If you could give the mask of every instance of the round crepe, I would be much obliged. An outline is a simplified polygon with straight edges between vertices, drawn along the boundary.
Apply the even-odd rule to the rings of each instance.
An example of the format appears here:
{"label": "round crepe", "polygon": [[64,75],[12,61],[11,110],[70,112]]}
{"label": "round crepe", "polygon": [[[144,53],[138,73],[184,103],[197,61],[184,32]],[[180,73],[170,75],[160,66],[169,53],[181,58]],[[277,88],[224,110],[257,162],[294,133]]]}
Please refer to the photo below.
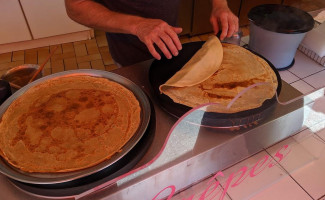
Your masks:
{"label": "round crepe", "polygon": [[[186,86],[167,86],[161,87],[161,91],[170,97],[173,101],[190,107],[194,107],[208,103],[219,103],[219,106],[211,106],[208,111],[222,113],[234,113],[255,108],[260,107],[266,99],[272,98],[275,94],[277,87],[277,78],[275,73],[265,60],[245,49],[236,45],[223,43],[223,59],[221,64],[212,76],[193,86],[188,87]],[[238,99],[234,103],[228,110],[227,106],[232,99],[243,90],[254,83],[262,83],[260,82],[267,83],[253,88],[249,90]],[[205,62],[215,62],[212,60],[208,60]],[[199,73],[206,74],[203,70]]]}
{"label": "round crepe", "polygon": [[133,93],[118,83],[110,81],[104,78],[99,78],[82,75],[74,75],[51,79],[31,88],[11,104],[3,115],[0,125],[0,150],[2,156],[12,165],[24,171],[31,172],[66,172],[73,171],[93,166],[109,158],[123,147],[135,133],[140,123],[140,108],[139,103]]}

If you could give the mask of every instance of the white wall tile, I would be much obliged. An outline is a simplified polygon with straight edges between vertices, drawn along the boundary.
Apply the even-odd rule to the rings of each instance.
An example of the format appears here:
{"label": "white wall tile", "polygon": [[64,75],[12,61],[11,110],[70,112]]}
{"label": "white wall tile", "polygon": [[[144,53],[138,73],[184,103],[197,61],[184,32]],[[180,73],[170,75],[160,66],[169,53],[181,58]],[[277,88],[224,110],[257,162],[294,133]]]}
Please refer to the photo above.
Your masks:
{"label": "white wall tile", "polygon": [[298,77],[290,72],[291,71],[285,70],[283,71],[279,71],[279,73],[281,77],[281,79],[290,84],[291,83],[299,80],[299,77]]}
{"label": "white wall tile", "polygon": [[314,88],[302,80],[300,80],[295,82],[294,82],[290,84],[292,86],[301,92],[301,93],[306,94],[316,89]]}
{"label": "white wall tile", "polygon": [[299,51],[297,51],[295,58],[295,64],[290,68],[288,70],[300,78],[304,78],[308,76],[318,72],[324,70],[324,67],[321,66],[301,52]]}

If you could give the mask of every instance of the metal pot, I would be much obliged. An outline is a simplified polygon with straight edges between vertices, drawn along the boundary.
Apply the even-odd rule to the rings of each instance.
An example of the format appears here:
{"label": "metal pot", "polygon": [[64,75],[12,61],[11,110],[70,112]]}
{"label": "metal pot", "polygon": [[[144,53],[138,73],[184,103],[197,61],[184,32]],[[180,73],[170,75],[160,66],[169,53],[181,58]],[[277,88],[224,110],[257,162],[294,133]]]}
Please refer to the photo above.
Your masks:
{"label": "metal pot", "polygon": [[[6,71],[1,77],[1,79],[8,81],[10,83],[15,85],[16,86],[22,87],[28,84],[28,83],[33,76],[35,72],[39,69],[40,66],[35,64],[25,64],[23,65],[17,66]],[[42,77],[43,76],[43,72],[42,71],[37,75],[36,79],[38,79]],[[16,91],[18,88],[13,87],[15,88],[12,88],[12,92],[16,92]]]}
{"label": "metal pot", "polygon": [[265,4],[253,8],[249,11],[248,16],[250,23],[250,35],[248,48],[260,54],[270,61],[278,70],[285,69],[293,65],[294,63],[294,57],[297,49],[300,43],[303,39],[306,33],[312,29],[314,25],[314,21],[311,15],[299,9],[288,6],[276,4]]}

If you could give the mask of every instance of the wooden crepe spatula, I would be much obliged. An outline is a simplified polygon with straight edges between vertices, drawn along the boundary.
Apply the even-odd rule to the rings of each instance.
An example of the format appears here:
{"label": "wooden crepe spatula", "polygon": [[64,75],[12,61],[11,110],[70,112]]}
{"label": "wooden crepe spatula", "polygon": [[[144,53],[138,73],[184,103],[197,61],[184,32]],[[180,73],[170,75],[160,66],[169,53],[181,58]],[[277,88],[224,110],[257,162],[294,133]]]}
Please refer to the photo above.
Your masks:
{"label": "wooden crepe spatula", "polygon": [[31,83],[43,69],[46,64],[57,49],[58,47],[57,45],[54,49],[46,59],[44,62],[34,74],[31,79],[30,79],[28,83]]}

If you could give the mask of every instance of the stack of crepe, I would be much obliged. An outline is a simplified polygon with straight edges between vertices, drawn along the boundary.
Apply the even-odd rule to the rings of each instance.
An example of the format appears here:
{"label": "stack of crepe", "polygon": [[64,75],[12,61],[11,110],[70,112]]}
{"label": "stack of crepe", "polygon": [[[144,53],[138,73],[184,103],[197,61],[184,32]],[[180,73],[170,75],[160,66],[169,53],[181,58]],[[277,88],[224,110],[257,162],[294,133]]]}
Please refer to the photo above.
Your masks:
{"label": "stack of crepe", "polygon": [[[217,37],[210,37],[199,50],[181,69],[164,84],[160,86],[160,91],[170,97],[174,102],[191,107],[196,107],[203,104],[210,103],[218,103],[218,106],[214,106],[209,109],[210,112],[225,113],[234,113],[256,108],[261,106],[265,100],[272,98],[275,94],[278,84],[276,75],[272,69],[266,61],[260,57],[241,47],[231,44],[221,43]],[[242,95],[228,108],[228,104],[242,91],[246,88],[256,83],[263,83],[249,90]]]}
{"label": "stack of crepe", "polygon": [[71,75],[47,80],[33,87],[18,98],[11,104],[2,117],[0,125],[0,155],[15,167],[27,172],[69,172],[90,167],[110,158],[111,156],[120,151],[123,147],[137,131],[140,123],[140,113],[141,109],[138,101],[132,92],[123,86],[115,82],[103,78],[93,77],[85,75]]}

